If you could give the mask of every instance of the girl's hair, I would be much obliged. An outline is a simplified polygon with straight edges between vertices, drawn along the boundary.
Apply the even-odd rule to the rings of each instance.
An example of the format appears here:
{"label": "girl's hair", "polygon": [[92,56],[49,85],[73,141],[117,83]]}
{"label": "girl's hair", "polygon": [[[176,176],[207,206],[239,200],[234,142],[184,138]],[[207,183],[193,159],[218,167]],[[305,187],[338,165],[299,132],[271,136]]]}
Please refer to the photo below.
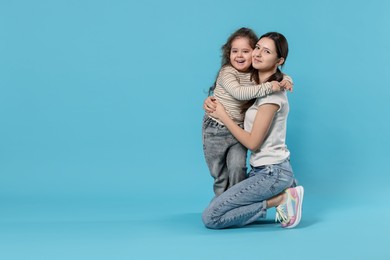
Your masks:
{"label": "girl's hair", "polygon": [[[230,54],[232,46],[233,41],[238,38],[244,38],[248,39],[249,45],[250,45],[252,49],[254,49],[258,40],[256,33],[251,29],[243,27],[242,27],[229,36],[225,44],[221,47],[222,53],[221,68],[228,65],[231,65],[230,58]],[[218,73],[216,79],[214,83],[210,88],[209,90],[209,94],[210,96],[213,92],[216,86],[216,81],[217,81]],[[251,73],[253,72],[253,68],[251,65],[250,71]]]}
{"label": "girl's hair", "polygon": [[[284,58],[284,61],[282,65],[283,66],[287,58],[289,49],[288,48],[288,43],[286,38],[282,34],[275,32],[270,32],[263,35],[258,39],[267,38],[271,39],[274,43],[276,48],[277,56],[279,58]],[[283,74],[279,68],[280,67],[278,67],[275,73],[268,78],[265,82],[276,81],[280,82],[283,78]],[[260,82],[259,76],[257,71],[252,71],[252,79],[256,81],[255,82],[259,84]]]}
{"label": "girl's hair", "polygon": [[[288,43],[286,38],[282,34],[275,32],[268,32],[260,37],[259,40],[263,38],[267,38],[271,39],[274,43],[276,48],[277,56],[279,58],[284,58],[284,61],[282,65],[283,66],[287,58],[289,49],[288,48]],[[278,67],[276,71],[274,74],[267,78],[268,79],[264,82],[278,81],[279,82],[283,80],[283,74],[279,68]],[[256,100],[255,98],[244,103],[241,107],[243,114],[246,110],[253,105]],[[258,84],[260,84],[260,80],[259,78],[258,71],[257,70],[253,70],[251,75],[251,79],[255,81]]]}

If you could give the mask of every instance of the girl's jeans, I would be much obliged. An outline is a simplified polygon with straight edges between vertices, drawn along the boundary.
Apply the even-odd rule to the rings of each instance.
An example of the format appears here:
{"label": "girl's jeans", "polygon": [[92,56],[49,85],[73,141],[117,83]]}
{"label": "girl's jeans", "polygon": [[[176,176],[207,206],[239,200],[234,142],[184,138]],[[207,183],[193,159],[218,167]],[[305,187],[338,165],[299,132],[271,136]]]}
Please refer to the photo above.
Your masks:
{"label": "girl's jeans", "polygon": [[295,185],[295,181],[289,159],[287,159],[279,164],[257,167],[253,167],[249,173],[249,177],[229,189],[219,196],[213,199],[208,207],[204,211],[202,217],[204,223],[207,228],[218,229],[235,226],[243,226],[262,218],[266,217],[267,200],[281,193],[286,189]]}
{"label": "girl's jeans", "polygon": [[203,122],[202,132],[203,142],[203,148],[206,161],[211,175],[214,179],[214,184],[213,189],[216,196],[222,194],[223,192],[237,183],[245,179],[247,170],[246,165],[247,149],[240,143],[237,140],[224,125],[222,125],[205,115]]}

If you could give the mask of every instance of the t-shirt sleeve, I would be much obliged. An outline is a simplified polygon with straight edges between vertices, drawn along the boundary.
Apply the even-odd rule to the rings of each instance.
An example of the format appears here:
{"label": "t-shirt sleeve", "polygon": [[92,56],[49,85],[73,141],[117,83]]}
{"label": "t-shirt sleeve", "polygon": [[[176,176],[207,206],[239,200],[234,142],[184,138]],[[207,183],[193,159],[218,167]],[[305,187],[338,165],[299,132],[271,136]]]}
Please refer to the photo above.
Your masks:
{"label": "t-shirt sleeve", "polygon": [[265,97],[256,100],[256,101],[255,105],[260,106],[266,104],[274,104],[279,106],[278,112],[281,109],[286,102],[284,90],[280,92],[274,93],[273,95],[269,95]]}

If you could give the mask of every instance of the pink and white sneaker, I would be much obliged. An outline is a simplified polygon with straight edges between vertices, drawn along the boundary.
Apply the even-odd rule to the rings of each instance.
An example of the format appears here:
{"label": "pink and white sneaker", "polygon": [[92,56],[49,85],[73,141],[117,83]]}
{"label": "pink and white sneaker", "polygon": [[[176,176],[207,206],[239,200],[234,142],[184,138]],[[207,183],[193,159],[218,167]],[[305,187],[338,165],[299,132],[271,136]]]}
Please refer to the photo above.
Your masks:
{"label": "pink and white sneaker", "polygon": [[282,204],[276,207],[276,221],[280,221],[282,228],[292,228],[298,225],[301,219],[302,209],[302,205],[304,193],[304,189],[301,185],[293,188],[289,188],[285,190],[287,197],[286,201]]}

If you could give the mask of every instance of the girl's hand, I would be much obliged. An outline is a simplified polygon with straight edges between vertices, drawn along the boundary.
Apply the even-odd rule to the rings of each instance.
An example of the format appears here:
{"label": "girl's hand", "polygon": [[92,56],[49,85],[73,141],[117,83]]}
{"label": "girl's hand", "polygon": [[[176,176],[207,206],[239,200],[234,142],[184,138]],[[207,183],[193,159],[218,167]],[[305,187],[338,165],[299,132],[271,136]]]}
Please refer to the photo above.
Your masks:
{"label": "girl's hand", "polygon": [[276,81],[271,81],[272,87],[272,92],[278,92],[282,90],[283,90],[282,85],[281,87],[280,82]]}
{"label": "girl's hand", "polygon": [[291,92],[293,91],[293,85],[290,81],[286,80],[282,80],[279,84],[281,88],[287,90]]}
{"label": "girl's hand", "polygon": [[214,112],[215,111],[217,106],[216,101],[216,99],[214,97],[210,96],[211,97],[207,97],[204,102],[203,107],[206,112],[207,113],[209,114]]}
{"label": "girl's hand", "polygon": [[226,111],[223,105],[216,100],[213,102],[216,104],[216,108],[214,112],[210,113],[211,116],[222,121],[224,117],[228,116]]}

